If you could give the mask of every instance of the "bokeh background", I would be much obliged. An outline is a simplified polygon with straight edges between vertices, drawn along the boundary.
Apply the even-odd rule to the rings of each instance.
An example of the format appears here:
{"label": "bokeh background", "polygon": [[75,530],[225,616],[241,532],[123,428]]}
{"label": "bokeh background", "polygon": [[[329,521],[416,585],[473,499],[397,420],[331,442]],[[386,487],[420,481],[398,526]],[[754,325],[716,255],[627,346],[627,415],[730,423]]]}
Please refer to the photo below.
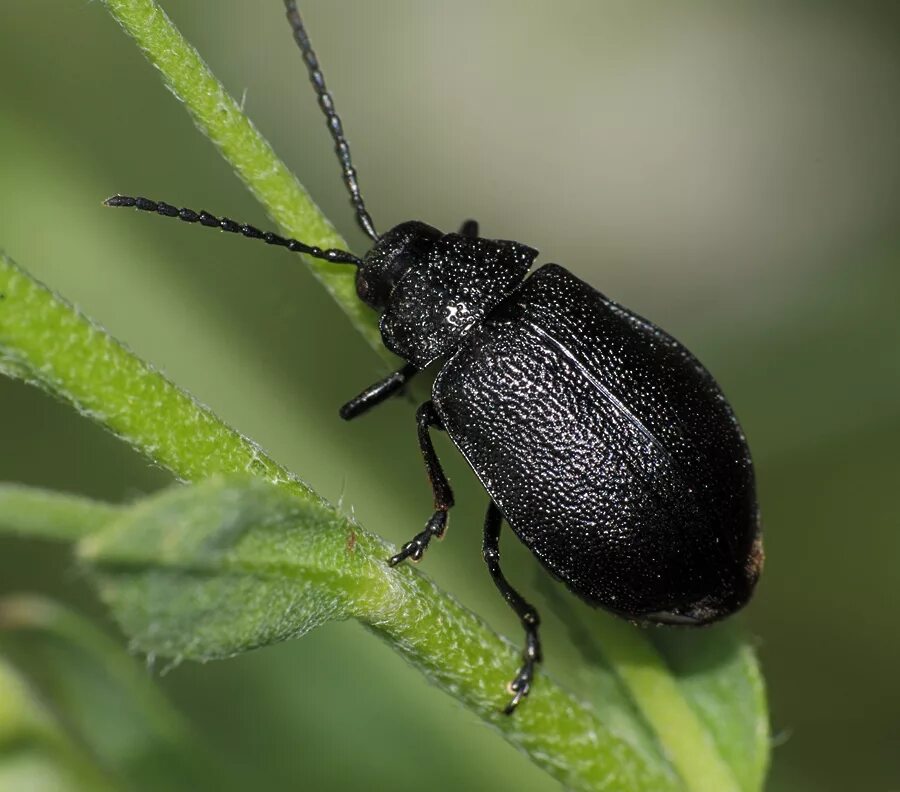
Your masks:
{"label": "bokeh background", "polygon": [[[525,241],[681,338],[718,377],[743,422],[757,465],[769,560],[757,597],[741,618],[756,638],[769,688],[774,740],[770,790],[896,789],[900,784],[900,501],[900,8],[894,3],[461,2],[307,0],[302,7],[351,140],[365,195],[380,229],[413,217],[449,229],[474,216],[486,235]],[[99,201],[116,191],[139,193],[265,225],[267,219],[99,3],[5,3],[0,31],[0,244],[19,262],[70,299],[368,527],[397,543],[409,538],[429,511],[409,406],[399,401],[350,426],[338,420],[336,407],[386,370],[295,258],[248,242],[133,213],[105,211]],[[555,789],[555,784],[355,624],[337,624],[296,641],[209,666],[181,665],[158,680],[219,754],[273,788],[358,789],[381,777],[394,789]],[[325,132],[277,1],[195,0],[166,7],[357,251],[362,250]],[[92,424],[33,389],[4,379],[0,381],[0,477],[120,501],[163,487],[170,479]],[[484,498],[463,462],[440,444],[459,497],[448,540],[427,557],[426,572],[506,634],[519,633],[480,564],[480,526]],[[104,616],[64,548],[0,538],[0,591],[44,591],[102,620]],[[507,541],[512,576],[532,594],[539,569],[526,552]],[[551,629],[546,654],[566,653],[564,631]]]}

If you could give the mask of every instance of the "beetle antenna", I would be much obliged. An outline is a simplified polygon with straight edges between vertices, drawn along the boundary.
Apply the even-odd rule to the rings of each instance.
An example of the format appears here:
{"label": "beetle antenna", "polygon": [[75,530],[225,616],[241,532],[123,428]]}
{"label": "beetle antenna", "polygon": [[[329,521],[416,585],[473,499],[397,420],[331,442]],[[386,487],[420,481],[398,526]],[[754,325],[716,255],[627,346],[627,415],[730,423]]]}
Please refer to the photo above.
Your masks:
{"label": "beetle antenna", "polygon": [[116,195],[105,200],[104,205],[111,207],[126,207],[135,208],[142,211],[153,212],[166,217],[173,217],[189,223],[198,223],[207,227],[214,227],[227,232],[239,234],[249,238],[260,239],[268,244],[285,247],[290,251],[306,254],[318,259],[340,264],[352,264],[358,267],[363,265],[362,260],[347,251],[336,249],[322,249],[316,246],[311,246],[294,239],[280,236],[272,232],[264,232],[251,225],[238,223],[226,217],[218,218],[202,210],[197,212],[188,208],[179,208],[163,202],[157,202],[141,197]]}
{"label": "beetle antenna", "polygon": [[357,222],[364,232],[374,241],[380,240],[367,210],[359,188],[356,171],[352,163],[349,144],[344,134],[341,121],[335,110],[333,99],[326,86],[323,74],[300,15],[295,0],[285,0],[286,15],[292,29],[294,38],[300,49],[321,109],[326,118],[328,128],[335,144],[335,151],[342,166],[344,181],[356,212]]}

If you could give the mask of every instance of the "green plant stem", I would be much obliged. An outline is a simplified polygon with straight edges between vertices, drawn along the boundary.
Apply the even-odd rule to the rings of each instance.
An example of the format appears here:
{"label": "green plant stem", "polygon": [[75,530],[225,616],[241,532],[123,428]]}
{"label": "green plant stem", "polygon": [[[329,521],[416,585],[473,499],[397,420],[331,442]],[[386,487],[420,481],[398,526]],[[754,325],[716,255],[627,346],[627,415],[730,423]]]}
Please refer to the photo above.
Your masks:
{"label": "green plant stem", "polygon": [[[470,632],[468,612],[451,598],[440,598],[434,585],[420,575],[402,575],[403,586],[395,589],[404,616],[400,619],[370,618],[361,619],[375,632],[386,638],[390,644],[442,689],[453,690],[460,701],[504,733],[505,737],[570,789],[599,790],[645,790],[694,789],[661,764],[655,766],[605,725],[598,729],[598,714],[550,681],[545,675],[539,674],[528,701],[511,718],[498,711],[498,691],[503,690],[521,652],[486,631],[477,635]],[[723,787],[720,792],[735,788]]]}
{"label": "green plant stem", "polygon": [[208,409],[180,389],[69,305],[18,268],[10,259],[0,256],[0,371],[29,382],[72,404],[80,413],[100,423],[150,459],[172,471],[180,480],[195,481],[217,473],[238,471],[254,474],[270,482],[286,486],[302,497],[319,499],[307,485],[266,456],[255,443],[223,423]]}
{"label": "green plant stem", "polygon": [[[349,248],[315,204],[307,192],[272,149],[270,145],[241,110],[239,105],[212,73],[194,48],[188,44],[157,3],[152,0],[104,0],[104,4],[126,32],[133,38],[150,62],[160,71],[167,86],[182,101],[198,127],[214,144],[285,234],[320,248]],[[375,314],[357,298],[355,287],[355,268],[304,257],[311,269],[371,346],[382,356],[389,357],[382,344]]]}

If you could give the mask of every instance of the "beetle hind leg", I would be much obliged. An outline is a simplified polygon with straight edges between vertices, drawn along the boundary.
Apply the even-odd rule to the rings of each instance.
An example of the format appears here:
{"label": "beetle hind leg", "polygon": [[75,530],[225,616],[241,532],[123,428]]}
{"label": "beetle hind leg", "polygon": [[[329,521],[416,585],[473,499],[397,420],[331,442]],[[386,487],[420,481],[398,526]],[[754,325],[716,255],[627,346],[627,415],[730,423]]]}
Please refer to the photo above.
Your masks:
{"label": "beetle hind leg", "polygon": [[498,507],[492,500],[488,507],[484,523],[483,555],[491,577],[504,598],[517,615],[525,631],[525,644],[523,652],[523,662],[509,687],[513,697],[504,709],[504,714],[511,715],[530,691],[536,664],[542,660],[542,654],[538,631],[540,621],[538,612],[510,584],[501,570],[499,544],[502,516]]}
{"label": "beetle hind leg", "polygon": [[389,565],[394,566],[408,558],[414,561],[420,560],[433,537],[442,538],[447,524],[447,513],[454,503],[453,494],[433,446],[430,435],[430,428],[444,429],[432,403],[428,401],[421,405],[416,414],[418,437],[426,469],[433,493],[435,511],[426,525],[425,529],[404,545],[400,552],[388,560]]}

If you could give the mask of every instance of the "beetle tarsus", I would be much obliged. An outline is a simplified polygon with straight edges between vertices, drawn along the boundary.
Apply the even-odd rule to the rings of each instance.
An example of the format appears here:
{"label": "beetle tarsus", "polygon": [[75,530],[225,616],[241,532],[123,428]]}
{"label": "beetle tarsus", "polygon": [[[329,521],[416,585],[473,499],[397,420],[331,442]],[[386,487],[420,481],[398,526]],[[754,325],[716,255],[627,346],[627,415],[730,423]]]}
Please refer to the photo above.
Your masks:
{"label": "beetle tarsus", "polygon": [[432,538],[442,538],[446,529],[447,519],[447,510],[438,510],[432,516],[426,525],[425,529],[404,545],[399,553],[390,558],[388,563],[392,568],[407,558],[417,563],[422,557]]}
{"label": "beetle tarsus", "polygon": [[523,653],[523,662],[509,688],[510,692],[514,694],[513,698],[504,709],[504,714],[511,715],[522,700],[529,694],[536,666],[542,659],[541,649],[537,629],[539,622],[537,612],[528,605],[529,609],[521,619],[526,631],[526,644]]}
{"label": "beetle tarsus", "polygon": [[492,500],[488,506],[484,525],[483,556],[493,581],[507,602],[517,615],[525,632],[525,646],[523,652],[523,662],[514,679],[509,686],[509,691],[515,695],[503,711],[508,715],[512,714],[520,703],[529,693],[536,664],[542,660],[542,653],[538,630],[540,619],[537,610],[520,595],[510,584],[501,570],[499,542],[503,514]]}
{"label": "beetle tarsus", "polygon": [[529,694],[536,661],[532,659],[526,659],[517,674],[515,678],[509,685],[510,692],[514,694],[513,697],[503,710],[504,715],[512,715],[523,699]]}
{"label": "beetle tarsus", "polygon": [[391,558],[388,563],[392,567],[409,557],[413,562],[420,560],[433,537],[442,538],[447,524],[447,512],[454,504],[454,497],[433,446],[430,436],[430,428],[443,428],[432,401],[421,404],[416,414],[418,438],[426,470],[433,492],[435,509],[424,530],[404,545],[400,552]]}

